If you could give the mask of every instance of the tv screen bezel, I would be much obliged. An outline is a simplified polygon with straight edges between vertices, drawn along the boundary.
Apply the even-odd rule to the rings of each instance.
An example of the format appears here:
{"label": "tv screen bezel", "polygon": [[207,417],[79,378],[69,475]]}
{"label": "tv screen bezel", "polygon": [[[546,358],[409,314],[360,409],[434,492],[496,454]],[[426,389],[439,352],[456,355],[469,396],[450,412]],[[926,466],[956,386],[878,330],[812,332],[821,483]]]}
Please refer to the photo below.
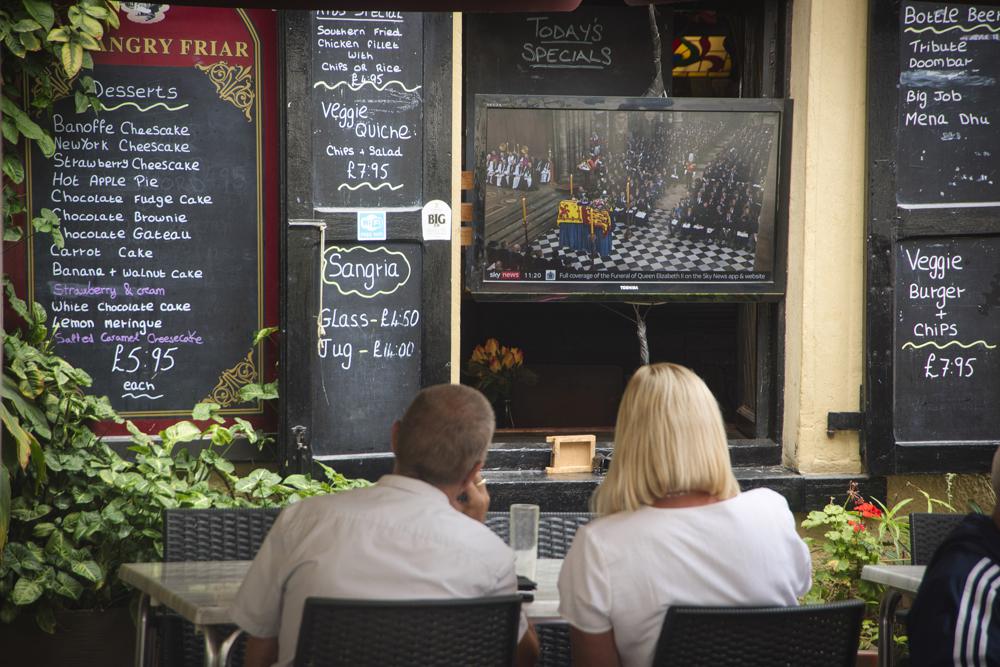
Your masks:
{"label": "tv screen bezel", "polygon": [[[776,98],[686,98],[559,96],[476,94],[475,99],[474,173],[473,242],[466,254],[466,273],[467,287],[474,298],[484,300],[536,301],[547,300],[582,300],[644,302],[677,301],[778,301],[785,295],[787,276],[787,244],[792,100]],[[774,231],[774,262],[770,279],[758,281],[596,282],[551,282],[485,281],[485,182],[487,145],[487,113],[488,109],[528,109],[642,111],[686,111],[755,113],[766,112],[779,114],[779,126]]]}

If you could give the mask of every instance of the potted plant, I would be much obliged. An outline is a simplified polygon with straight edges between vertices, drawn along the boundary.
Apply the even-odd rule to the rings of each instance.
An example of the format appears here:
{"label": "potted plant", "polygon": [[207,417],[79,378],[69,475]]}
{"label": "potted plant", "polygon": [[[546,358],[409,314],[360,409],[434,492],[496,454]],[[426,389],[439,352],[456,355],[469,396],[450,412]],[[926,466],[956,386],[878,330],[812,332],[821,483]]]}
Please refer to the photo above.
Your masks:
{"label": "potted plant", "polygon": [[[866,615],[862,623],[858,665],[874,665],[877,661],[878,628],[877,611],[883,590],[881,586],[861,580],[861,571],[866,564],[909,564],[909,517],[901,512],[914,499],[904,498],[890,508],[876,499],[867,500],[857,492],[857,483],[851,481],[845,502],[839,505],[832,499],[823,509],[810,512],[800,526],[809,531],[822,531],[822,537],[805,537],[814,554],[813,584],[803,603],[822,603],[856,598],[866,601]],[[955,511],[950,504],[919,491],[926,499],[928,512],[938,508]],[[906,636],[901,634],[893,637],[897,648],[906,646]]]}

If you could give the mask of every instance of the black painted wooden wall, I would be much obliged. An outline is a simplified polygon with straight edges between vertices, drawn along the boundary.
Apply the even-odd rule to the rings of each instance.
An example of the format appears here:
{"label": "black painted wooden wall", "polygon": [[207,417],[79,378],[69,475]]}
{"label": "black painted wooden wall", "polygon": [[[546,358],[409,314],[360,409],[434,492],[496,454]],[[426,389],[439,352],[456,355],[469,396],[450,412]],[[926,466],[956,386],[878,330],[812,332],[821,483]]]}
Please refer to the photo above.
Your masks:
{"label": "black painted wooden wall", "polygon": [[[940,69],[926,58],[966,56],[935,51],[941,44],[961,41],[949,22],[928,26],[906,23],[907,4],[912,12],[956,8],[955,17],[964,17],[972,4],[988,10],[983,3],[915,3],[898,0],[870,0],[868,90],[868,170],[864,420],[862,444],[870,473],[985,472],[1000,440],[999,396],[984,374],[995,375],[1000,356],[981,341],[983,331],[1000,329],[1000,265],[989,260],[990,250],[1000,239],[1000,206],[961,202],[948,190],[947,179],[915,196],[919,182],[929,186],[939,174],[937,163],[944,155],[962,166],[948,168],[960,175],[971,169],[978,151],[999,138],[998,129],[966,125],[958,114],[970,112],[995,96],[997,83],[985,87],[967,77],[997,76],[997,57],[979,57],[965,69],[943,61]],[[943,254],[960,247],[966,255],[963,268],[939,278],[919,277],[909,262],[918,248]],[[926,299],[910,297],[913,283],[964,289],[965,299],[953,299],[938,310]],[[946,92],[959,89],[964,101],[921,107],[920,93]],[[957,326],[935,336],[916,328],[926,321]],[[985,422],[970,431],[969,418]],[[941,402],[954,401],[954,409],[941,409]],[[918,116],[926,111],[936,116],[932,121]],[[941,76],[959,76],[944,84]],[[971,406],[970,418],[960,414]],[[931,127],[942,119],[948,124]]]}
{"label": "black painted wooden wall", "polygon": [[[338,433],[321,430],[331,422],[319,410],[343,411],[353,398],[350,392],[328,397],[330,408],[320,402],[323,390],[322,370],[316,356],[320,233],[311,223],[326,223],[326,244],[358,245],[355,212],[322,213],[314,210],[312,162],[313,138],[313,83],[310,78],[312,56],[309,12],[285,12],[283,29],[285,138],[284,164],[284,246],[283,251],[281,393],[283,421],[279,438],[284,465],[296,468],[296,427],[306,427],[304,438],[316,456],[357,453],[364,450],[338,438]],[[423,13],[422,127],[420,133],[423,147],[421,204],[436,199],[451,203],[451,130],[452,14],[441,13]],[[420,384],[424,386],[450,381],[451,309],[450,241],[423,241],[420,211],[387,211],[387,240],[381,244],[408,243],[419,245],[422,255],[422,281],[420,287]],[[390,421],[366,425],[376,435],[376,447],[385,452],[389,450]],[[383,389],[387,394],[399,389],[389,378]],[[360,374],[353,380],[362,384],[370,379]]]}

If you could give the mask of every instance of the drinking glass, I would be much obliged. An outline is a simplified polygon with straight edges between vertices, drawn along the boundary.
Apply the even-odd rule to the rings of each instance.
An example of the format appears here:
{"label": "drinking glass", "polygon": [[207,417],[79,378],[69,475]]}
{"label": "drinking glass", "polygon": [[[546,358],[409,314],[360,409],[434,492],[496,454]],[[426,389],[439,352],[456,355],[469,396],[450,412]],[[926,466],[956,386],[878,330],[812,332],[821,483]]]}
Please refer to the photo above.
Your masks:
{"label": "drinking glass", "polygon": [[510,544],[515,554],[515,568],[516,574],[534,580],[536,575],[536,566],[540,509],[538,505],[530,504],[511,504],[510,509],[509,536]]}

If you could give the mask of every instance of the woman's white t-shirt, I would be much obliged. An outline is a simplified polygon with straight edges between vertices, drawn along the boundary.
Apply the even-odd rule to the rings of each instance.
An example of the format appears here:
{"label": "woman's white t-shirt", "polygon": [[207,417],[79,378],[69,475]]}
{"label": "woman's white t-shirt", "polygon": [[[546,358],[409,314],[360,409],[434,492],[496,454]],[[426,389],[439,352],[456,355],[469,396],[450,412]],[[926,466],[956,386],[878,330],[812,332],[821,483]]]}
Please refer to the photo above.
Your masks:
{"label": "woman's white t-shirt", "polygon": [[810,551],[795,531],[795,521],[783,496],[767,489],[755,489],[717,503],[689,508],[658,508],[647,506],[636,511],[619,513],[597,519],[578,529],[559,576],[560,615],[583,632],[598,634],[614,629],[615,644],[624,667],[650,666],[668,605],[723,606],[795,605],[811,586]]}

